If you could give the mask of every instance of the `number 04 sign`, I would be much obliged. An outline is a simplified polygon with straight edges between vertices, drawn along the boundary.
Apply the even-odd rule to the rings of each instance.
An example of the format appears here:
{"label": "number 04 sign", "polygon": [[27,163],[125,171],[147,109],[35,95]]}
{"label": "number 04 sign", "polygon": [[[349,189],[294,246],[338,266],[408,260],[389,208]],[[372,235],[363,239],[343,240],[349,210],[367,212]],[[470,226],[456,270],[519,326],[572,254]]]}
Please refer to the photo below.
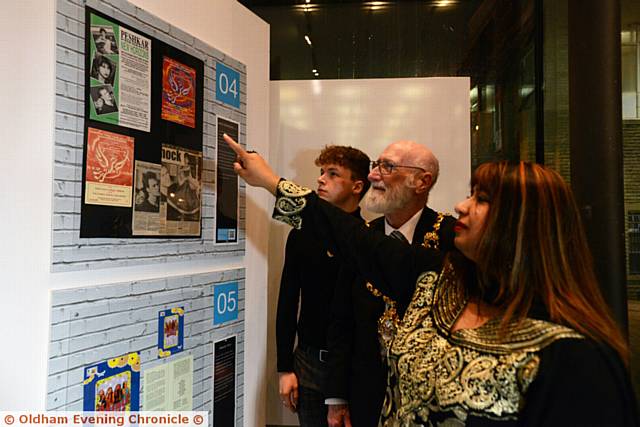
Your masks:
{"label": "number 04 sign", "polygon": [[214,311],[213,324],[215,325],[238,319],[238,282],[229,282],[227,283],[219,284],[214,286]]}
{"label": "number 04 sign", "polygon": [[239,109],[240,103],[240,76],[239,72],[219,62],[216,62],[216,100]]}

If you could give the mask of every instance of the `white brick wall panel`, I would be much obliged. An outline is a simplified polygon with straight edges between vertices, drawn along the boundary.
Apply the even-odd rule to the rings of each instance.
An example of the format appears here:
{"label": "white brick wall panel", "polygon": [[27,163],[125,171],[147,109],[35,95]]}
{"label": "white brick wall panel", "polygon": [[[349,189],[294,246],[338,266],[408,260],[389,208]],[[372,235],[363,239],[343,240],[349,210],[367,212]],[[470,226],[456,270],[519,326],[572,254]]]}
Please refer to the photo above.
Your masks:
{"label": "white brick wall panel", "polygon": [[164,21],[158,18],[146,11],[140,8],[136,8],[136,18],[148,25],[155,28],[159,30],[163,33],[168,33],[170,29],[170,25]]}
{"label": "white brick wall panel", "polygon": [[152,336],[146,336],[134,338],[129,341],[132,349],[145,349],[151,347],[157,346],[157,335]]}
{"label": "white brick wall panel", "polygon": [[84,18],[85,12],[84,8],[78,6],[67,0],[57,0],[57,9],[58,13],[71,18],[80,22],[84,24]]}
{"label": "white brick wall panel", "polygon": [[[80,54],[84,53],[84,42],[83,38],[74,35],[63,31],[58,29],[56,32],[56,41],[57,45],[71,50]],[[62,65],[57,63],[57,77],[67,81],[74,82],[80,81],[82,76],[81,77],[79,73],[77,77],[72,78],[70,74],[60,74],[61,72],[60,67],[65,67]]]}
{"label": "white brick wall panel", "polygon": [[109,285],[105,285],[87,288],[86,293],[86,297],[88,301],[94,301],[99,300],[99,301],[110,298],[118,297],[127,296],[131,294],[131,283],[124,283],[126,284]]}
{"label": "white brick wall panel", "polygon": [[69,339],[59,341],[55,342],[51,342],[49,348],[49,358],[61,357],[69,353]]}
{"label": "white brick wall panel", "polygon": [[[67,82],[58,79],[56,82],[56,95],[61,95],[65,97],[78,100],[83,102],[84,96],[84,85]],[[57,138],[55,142],[59,142]],[[81,138],[83,136],[80,134]]]}
{"label": "white brick wall panel", "polygon": [[104,345],[108,343],[107,334],[103,332],[77,337],[71,340],[69,344],[69,352],[75,352],[87,349]]}
{"label": "white brick wall panel", "polygon": [[79,174],[79,169],[69,165],[63,164],[54,164],[54,172],[57,176],[59,180],[76,181],[79,177],[75,174]]}
{"label": "white brick wall panel", "polygon": [[51,302],[53,306],[57,306],[75,303],[84,301],[86,297],[87,288],[70,288],[70,289],[58,290],[53,291],[51,295]]}
{"label": "white brick wall panel", "polygon": [[[71,131],[81,131],[83,128],[83,119],[78,117],[58,112],[56,112],[56,129],[61,129]],[[56,180],[58,178],[56,174]]]}
{"label": "white brick wall panel", "polygon": [[75,51],[61,46],[56,46],[56,62],[75,68],[81,69],[84,68],[84,55]]}
{"label": "white brick wall panel", "polygon": [[[114,342],[122,340],[136,338],[145,336],[152,333],[152,330],[149,323],[139,323],[137,324],[129,325],[118,328],[114,328],[107,332],[107,338],[108,342]],[[153,329],[155,332],[154,336],[155,336],[157,340],[157,321]]]}
{"label": "white brick wall panel", "polygon": [[58,161],[62,163],[68,164],[71,166],[75,165],[77,166],[81,165],[82,159],[82,152],[80,148],[74,148],[67,146],[57,146],[55,149],[55,154]]}
{"label": "white brick wall panel", "polygon": [[72,213],[75,211],[75,207],[80,204],[80,198],[74,197],[54,197],[54,209],[59,213]]}
{"label": "white brick wall panel", "polygon": [[73,231],[56,231],[53,235],[53,244],[56,246],[62,246],[75,244],[75,240],[76,238],[77,232]]}
{"label": "white brick wall panel", "polygon": [[80,37],[84,37],[84,24],[75,19],[70,18],[61,14],[56,14],[56,28],[57,28],[67,33]]}
{"label": "white brick wall panel", "polygon": [[80,116],[84,114],[84,105],[80,101],[74,100],[60,96],[57,96],[56,99],[57,110],[61,112],[73,115]]}
{"label": "white brick wall panel", "polygon": [[165,290],[167,285],[166,284],[166,280],[162,279],[163,280],[145,281],[137,282],[133,282],[131,288],[131,294],[136,295],[150,293]]}
{"label": "white brick wall panel", "polygon": [[162,304],[174,303],[182,300],[182,293],[179,289],[175,291],[168,291],[154,294],[150,294],[151,300],[151,304],[155,305]]}

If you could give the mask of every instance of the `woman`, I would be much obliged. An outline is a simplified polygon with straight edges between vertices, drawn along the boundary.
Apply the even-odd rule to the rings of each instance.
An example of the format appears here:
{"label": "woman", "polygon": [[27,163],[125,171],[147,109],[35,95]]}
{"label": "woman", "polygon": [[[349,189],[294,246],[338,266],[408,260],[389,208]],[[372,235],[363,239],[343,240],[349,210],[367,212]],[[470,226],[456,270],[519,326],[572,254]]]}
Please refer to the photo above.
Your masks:
{"label": "woman", "polygon": [[392,239],[370,232],[321,201],[313,192],[279,179],[262,159],[227,139],[239,158],[234,169],[251,185],[261,186],[278,195],[274,217],[295,226],[309,228],[381,290],[397,300],[408,303],[408,309],[396,326],[386,352],[389,365],[389,388],[380,422],[384,426],[526,425],[531,426],[568,425],[638,425],[636,406],[626,369],[629,354],[624,340],[606,309],[593,272],[578,212],[569,187],[556,172],[531,163],[491,163],[480,166],[471,178],[472,195],[455,207],[460,216],[456,225],[455,252],[445,259],[438,251],[405,246]]}
{"label": "woman", "polygon": [[113,85],[115,77],[115,71],[116,67],[114,63],[107,57],[97,53],[92,63],[91,72],[91,77],[95,79],[104,84],[108,84]]}

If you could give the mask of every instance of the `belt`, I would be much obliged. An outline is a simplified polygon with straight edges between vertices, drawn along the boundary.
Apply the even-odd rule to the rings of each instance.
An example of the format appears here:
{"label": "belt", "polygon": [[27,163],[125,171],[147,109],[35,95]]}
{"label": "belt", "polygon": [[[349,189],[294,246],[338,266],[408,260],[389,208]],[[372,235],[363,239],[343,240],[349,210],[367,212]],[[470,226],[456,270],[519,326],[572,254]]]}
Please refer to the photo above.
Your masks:
{"label": "belt", "polygon": [[304,352],[316,358],[321,362],[326,363],[329,354],[328,350],[322,349],[316,347],[310,346],[303,344],[299,344],[297,348]]}

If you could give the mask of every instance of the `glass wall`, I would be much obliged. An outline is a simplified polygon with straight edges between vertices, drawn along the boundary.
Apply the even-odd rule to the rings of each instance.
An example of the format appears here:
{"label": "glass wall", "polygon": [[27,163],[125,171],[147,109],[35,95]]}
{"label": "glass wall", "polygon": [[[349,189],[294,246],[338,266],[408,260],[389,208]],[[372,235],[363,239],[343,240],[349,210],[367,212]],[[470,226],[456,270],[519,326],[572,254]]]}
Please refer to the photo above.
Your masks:
{"label": "glass wall", "polygon": [[631,366],[633,379],[636,391],[640,391],[640,86],[640,3],[636,0],[621,0],[621,57],[623,134],[624,172],[624,190],[625,210],[628,295],[629,335],[632,354]]}

